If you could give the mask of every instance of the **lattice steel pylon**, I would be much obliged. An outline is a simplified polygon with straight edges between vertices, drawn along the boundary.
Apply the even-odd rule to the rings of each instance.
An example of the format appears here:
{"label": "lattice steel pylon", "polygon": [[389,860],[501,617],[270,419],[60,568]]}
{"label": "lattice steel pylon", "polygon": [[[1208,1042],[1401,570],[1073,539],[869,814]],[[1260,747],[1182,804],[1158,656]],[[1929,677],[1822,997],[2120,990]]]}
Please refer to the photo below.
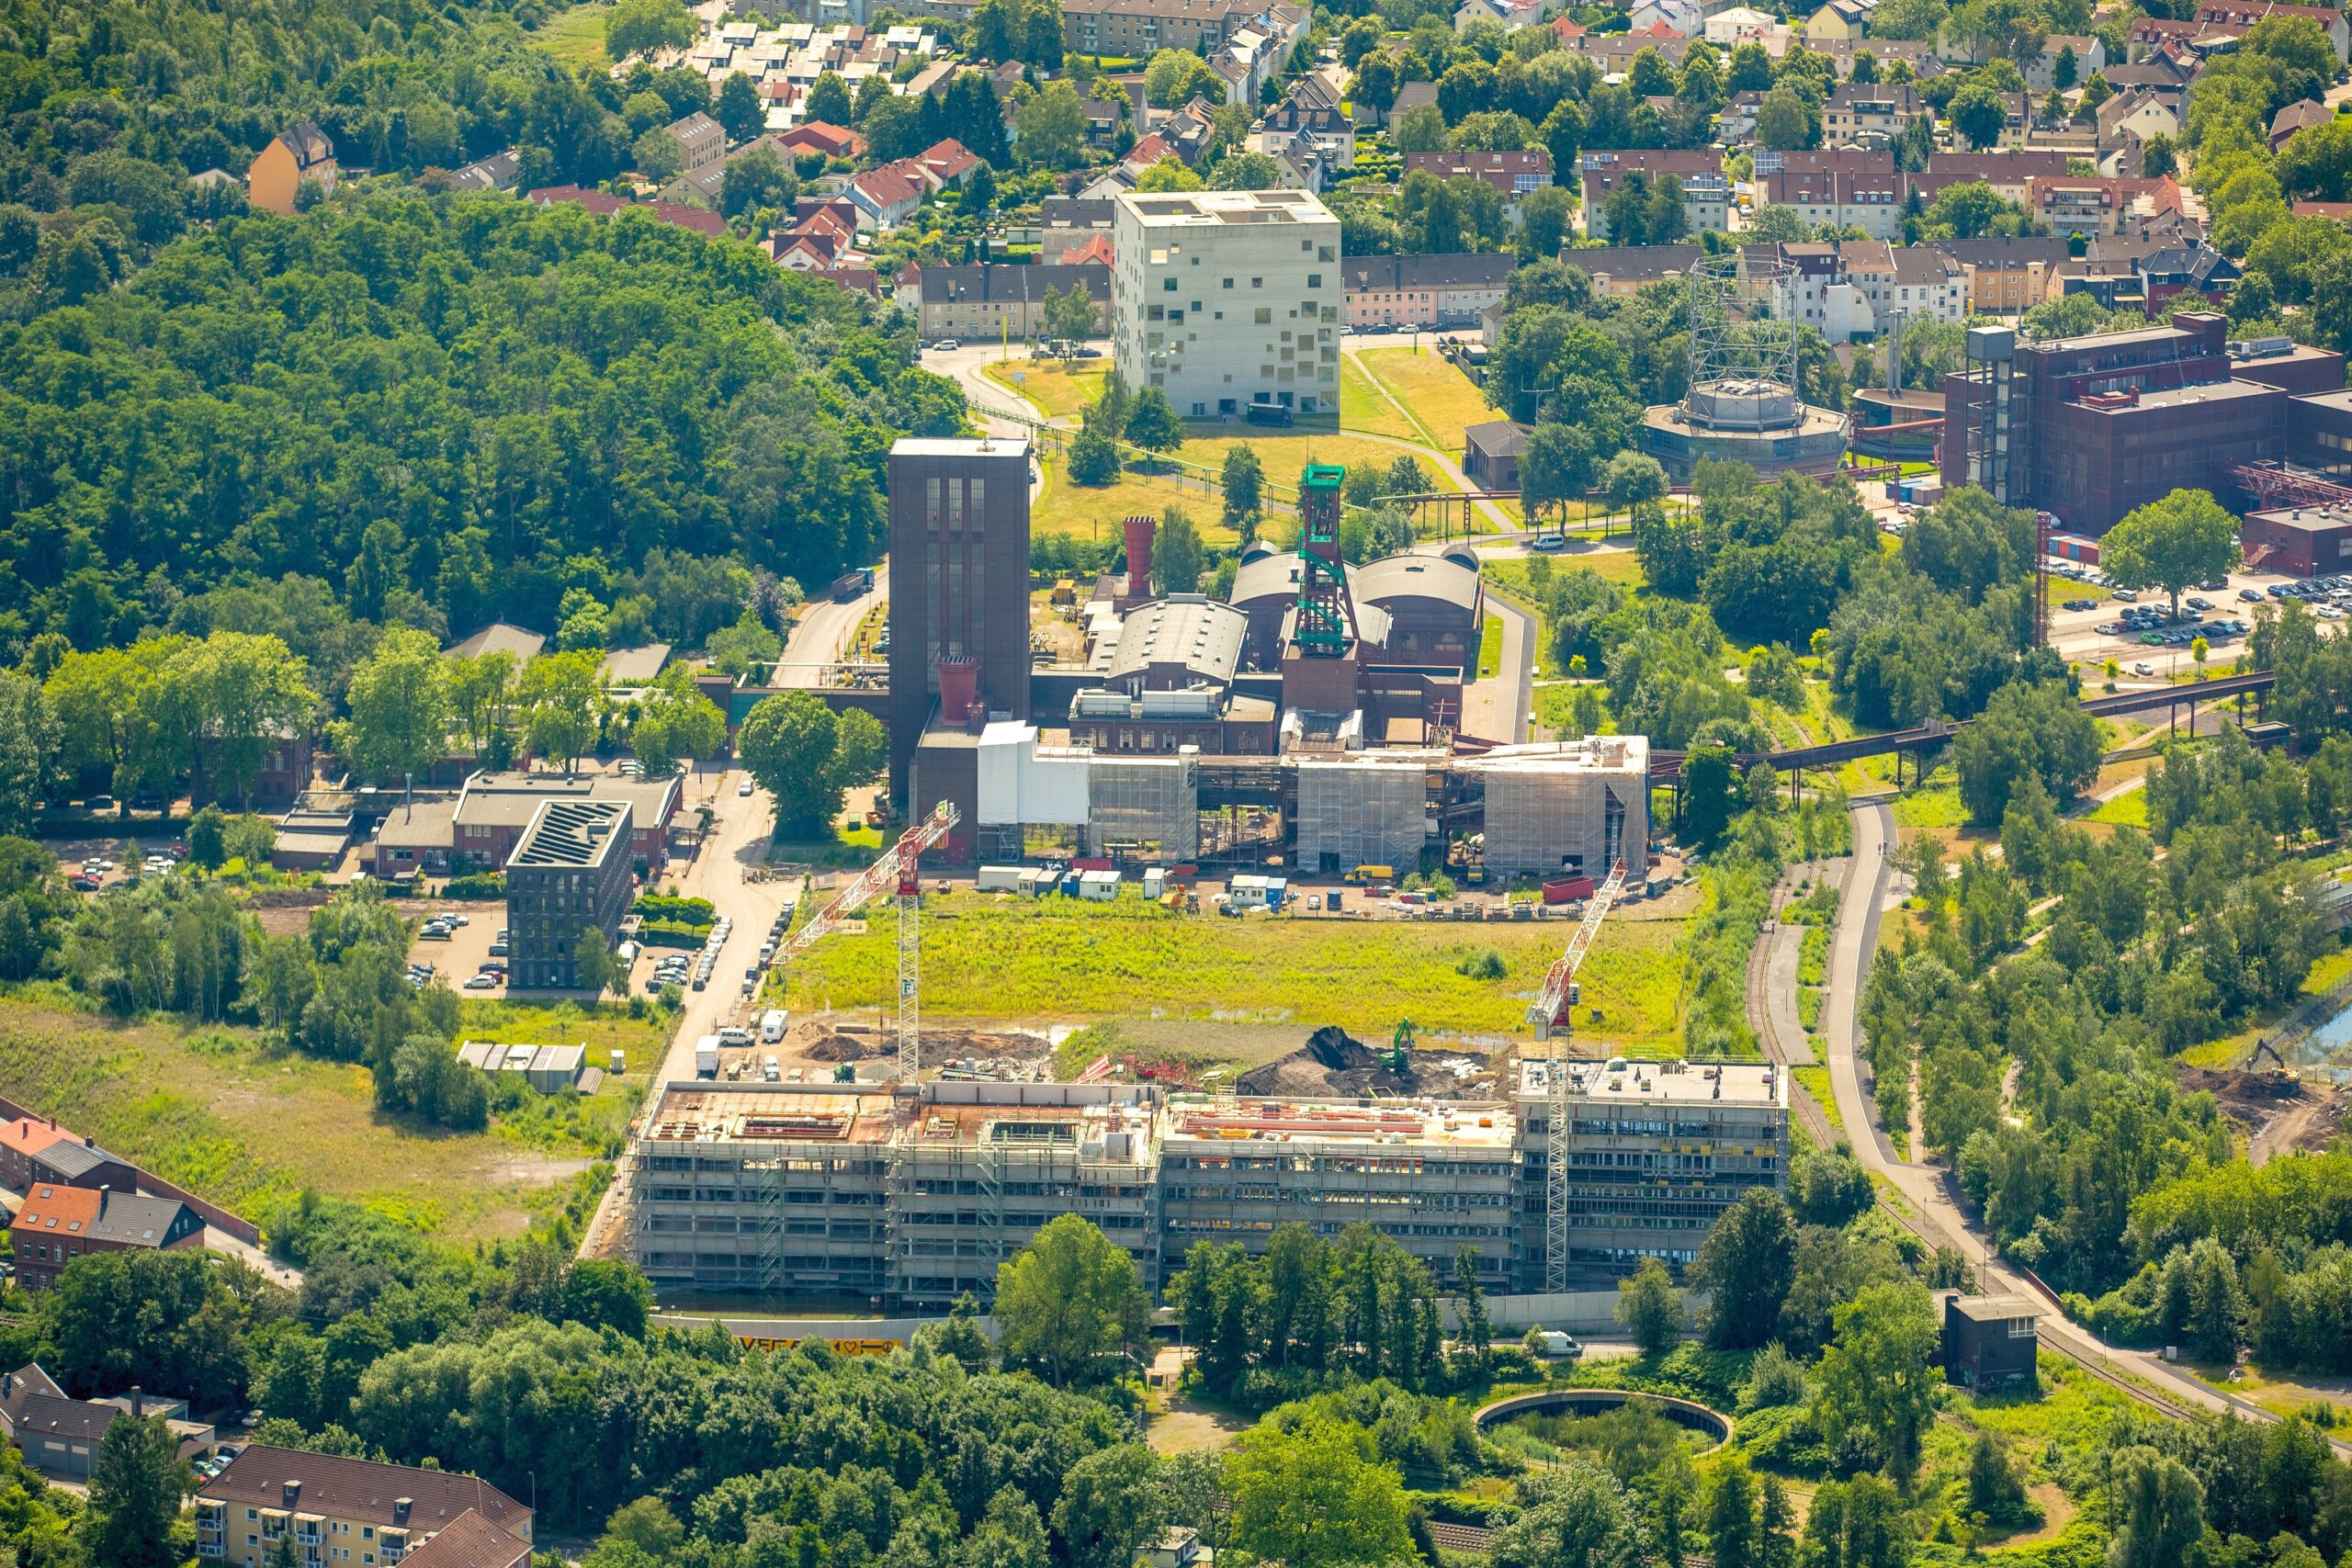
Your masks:
{"label": "lattice steel pylon", "polygon": [[1605,881],[1588,899],[1584,915],[1563,953],[1548,973],[1544,987],[1529,1012],[1540,1041],[1545,1042],[1546,1138],[1545,1227],[1545,1290],[1552,1294],[1564,1293],[1567,1287],[1568,1239],[1568,1050],[1573,1008],[1579,996],[1575,977],[1627,876],[1625,863],[1614,861]]}
{"label": "lattice steel pylon", "polygon": [[1796,322],[1770,313],[1792,308],[1789,291],[1799,280],[1791,265],[1753,254],[1736,254],[1696,261],[1687,275],[1690,296],[1690,385],[1694,388],[1724,380],[1758,379],[1777,382],[1794,391],[1798,386],[1800,333]]}

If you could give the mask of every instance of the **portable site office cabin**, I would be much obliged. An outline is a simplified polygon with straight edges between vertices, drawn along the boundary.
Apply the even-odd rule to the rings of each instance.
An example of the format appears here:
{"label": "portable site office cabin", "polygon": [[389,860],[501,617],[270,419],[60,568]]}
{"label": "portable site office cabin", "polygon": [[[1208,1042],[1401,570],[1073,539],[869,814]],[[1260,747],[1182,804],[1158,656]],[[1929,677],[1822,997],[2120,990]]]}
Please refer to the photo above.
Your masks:
{"label": "portable site office cabin", "polygon": [[1082,873],[1080,879],[1080,894],[1082,898],[1094,901],[1114,901],[1117,897],[1121,877],[1117,872],[1094,870]]}
{"label": "portable site office cabin", "polygon": [[1024,873],[1023,868],[1016,867],[983,865],[977,870],[977,890],[982,892],[1022,891],[1020,885]]}

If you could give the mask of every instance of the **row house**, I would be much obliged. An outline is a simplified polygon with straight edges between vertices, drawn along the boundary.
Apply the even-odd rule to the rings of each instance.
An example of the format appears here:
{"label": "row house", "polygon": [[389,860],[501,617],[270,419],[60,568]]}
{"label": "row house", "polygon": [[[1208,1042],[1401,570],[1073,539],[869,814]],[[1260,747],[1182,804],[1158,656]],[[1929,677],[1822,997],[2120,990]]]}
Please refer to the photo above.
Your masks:
{"label": "row house", "polygon": [[2170,177],[2137,180],[2076,176],[2036,177],[2030,184],[2028,205],[2034,217],[2055,234],[2125,234],[2134,224],[2182,208],[2182,192]]}
{"label": "row house", "polygon": [[303,1562],[371,1568],[407,1563],[415,1568],[507,1568],[529,1559],[535,1512],[481,1478],[453,1471],[422,1469],[254,1443],[242,1448],[228,1466],[198,1486],[194,1502],[198,1560],[264,1568],[289,1538]]}
{"label": "row house", "polygon": [[1542,22],[1548,0],[1464,0],[1453,16],[1456,32],[1465,31],[1471,27],[1481,22],[1515,31]]}
{"label": "row house", "polygon": [[1066,49],[1070,52],[1142,60],[1163,49],[1183,50],[1209,59],[1231,35],[1258,14],[1255,0],[1069,0],[1061,6]]}
{"label": "row house", "polygon": [[1110,304],[1110,271],[1106,265],[923,265],[910,263],[899,274],[898,300],[916,303],[920,335],[926,343],[950,337],[988,341],[1029,341],[1048,336],[1044,307],[1046,294],[1083,287],[1102,312]]}
{"label": "row house", "polygon": [[1966,288],[1966,310],[1971,314],[2013,317],[2059,293],[2058,268],[2070,258],[2066,242],[2055,238],[1981,236],[1976,238],[1930,241],[1925,246],[1951,258],[1961,266]]}
{"label": "row house", "polygon": [[1253,124],[1249,143],[1252,151],[1273,152],[1277,141],[1287,150],[1301,137],[1308,138],[1331,170],[1352,169],[1355,158],[1355,134],[1351,117],[1344,111],[1340,99],[1324,77],[1312,73],[1300,78],[1276,105]]}
{"label": "row house", "polygon": [[1509,253],[1350,256],[1342,262],[1343,319],[1351,328],[1374,323],[1427,329],[1475,325],[1487,308],[1500,302],[1517,258]]}
{"label": "row house", "polygon": [[1930,156],[1927,171],[1910,175],[1908,188],[1919,194],[1923,204],[1931,204],[1945,187],[1958,184],[1983,183],[2004,199],[2024,206],[2030,198],[2031,180],[2037,177],[2063,177],[2070,173],[2070,159],[2064,152],[2052,150],[2014,150],[1980,152],[1936,152]]}
{"label": "row house", "polygon": [[2301,17],[2317,24],[2332,43],[2340,61],[2352,54],[2352,28],[2343,12],[2333,7],[2277,4],[2267,0],[2206,0],[2197,7],[2194,20],[2208,28],[2223,29],[2241,35],[2262,20],[2274,17]]}
{"label": "row house", "polygon": [[1554,183],[1549,152],[1537,150],[1508,152],[1451,151],[1407,153],[1404,161],[1406,173],[1426,172],[1441,180],[1464,176],[1479,180],[1498,192],[1507,206],[1514,207],[1527,194]]}
{"label": "row house", "polygon": [[1923,247],[1898,247],[1874,241],[1752,246],[1741,254],[1742,271],[1752,284],[1770,276],[1771,303],[1776,318],[1812,324],[1832,344],[1875,336],[1897,325],[1927,321],[1955,324],[1967,315],[1967,290],[1963,271],[1957,260]]}

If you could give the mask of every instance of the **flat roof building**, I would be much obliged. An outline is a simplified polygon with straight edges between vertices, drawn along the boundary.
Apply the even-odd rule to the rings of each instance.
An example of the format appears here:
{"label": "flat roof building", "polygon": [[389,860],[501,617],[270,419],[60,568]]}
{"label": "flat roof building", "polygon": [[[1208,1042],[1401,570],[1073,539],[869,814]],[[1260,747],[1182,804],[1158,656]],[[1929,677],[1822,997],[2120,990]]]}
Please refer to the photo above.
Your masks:
{"label": "flat roof building", "polygon": [[513,987],[571,989],[581,984],[576,953],[584,931],[594,928],[611,944],[631,900],[630,806],[623,800],[576,799],[542,801],[504,866]]}
{"label": "flat roof building", "polygon": [[1159,387],[1180,415],[1193,418],[1239,415],[1254,401],[1312,412],[1336,409],[1339,396],[1338,341],[1343,296],[1339,220],[1312,194],[1295,190],[1121,194],[1116,200],[1111,320],[1114,364],[1131,388]]}

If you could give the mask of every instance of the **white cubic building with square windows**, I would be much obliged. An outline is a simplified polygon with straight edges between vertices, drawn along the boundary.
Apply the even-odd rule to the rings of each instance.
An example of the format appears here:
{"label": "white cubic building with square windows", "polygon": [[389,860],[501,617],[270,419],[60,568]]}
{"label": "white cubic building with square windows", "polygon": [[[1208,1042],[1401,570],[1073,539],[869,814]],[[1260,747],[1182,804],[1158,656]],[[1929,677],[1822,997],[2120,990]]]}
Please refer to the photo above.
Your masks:
{"label": "white cubic building with square windows", "polygon": [[1159,387],[1179,415],[1196,419],[1245,414],[1253,401],[1308,412],[1335,412],[1339,405],[1339,338],[1343,291],[1340,221],[1313,194],[1297,190],[1122,194],[1115,198],[1111,309],[1114,365],[1130,389]]}

